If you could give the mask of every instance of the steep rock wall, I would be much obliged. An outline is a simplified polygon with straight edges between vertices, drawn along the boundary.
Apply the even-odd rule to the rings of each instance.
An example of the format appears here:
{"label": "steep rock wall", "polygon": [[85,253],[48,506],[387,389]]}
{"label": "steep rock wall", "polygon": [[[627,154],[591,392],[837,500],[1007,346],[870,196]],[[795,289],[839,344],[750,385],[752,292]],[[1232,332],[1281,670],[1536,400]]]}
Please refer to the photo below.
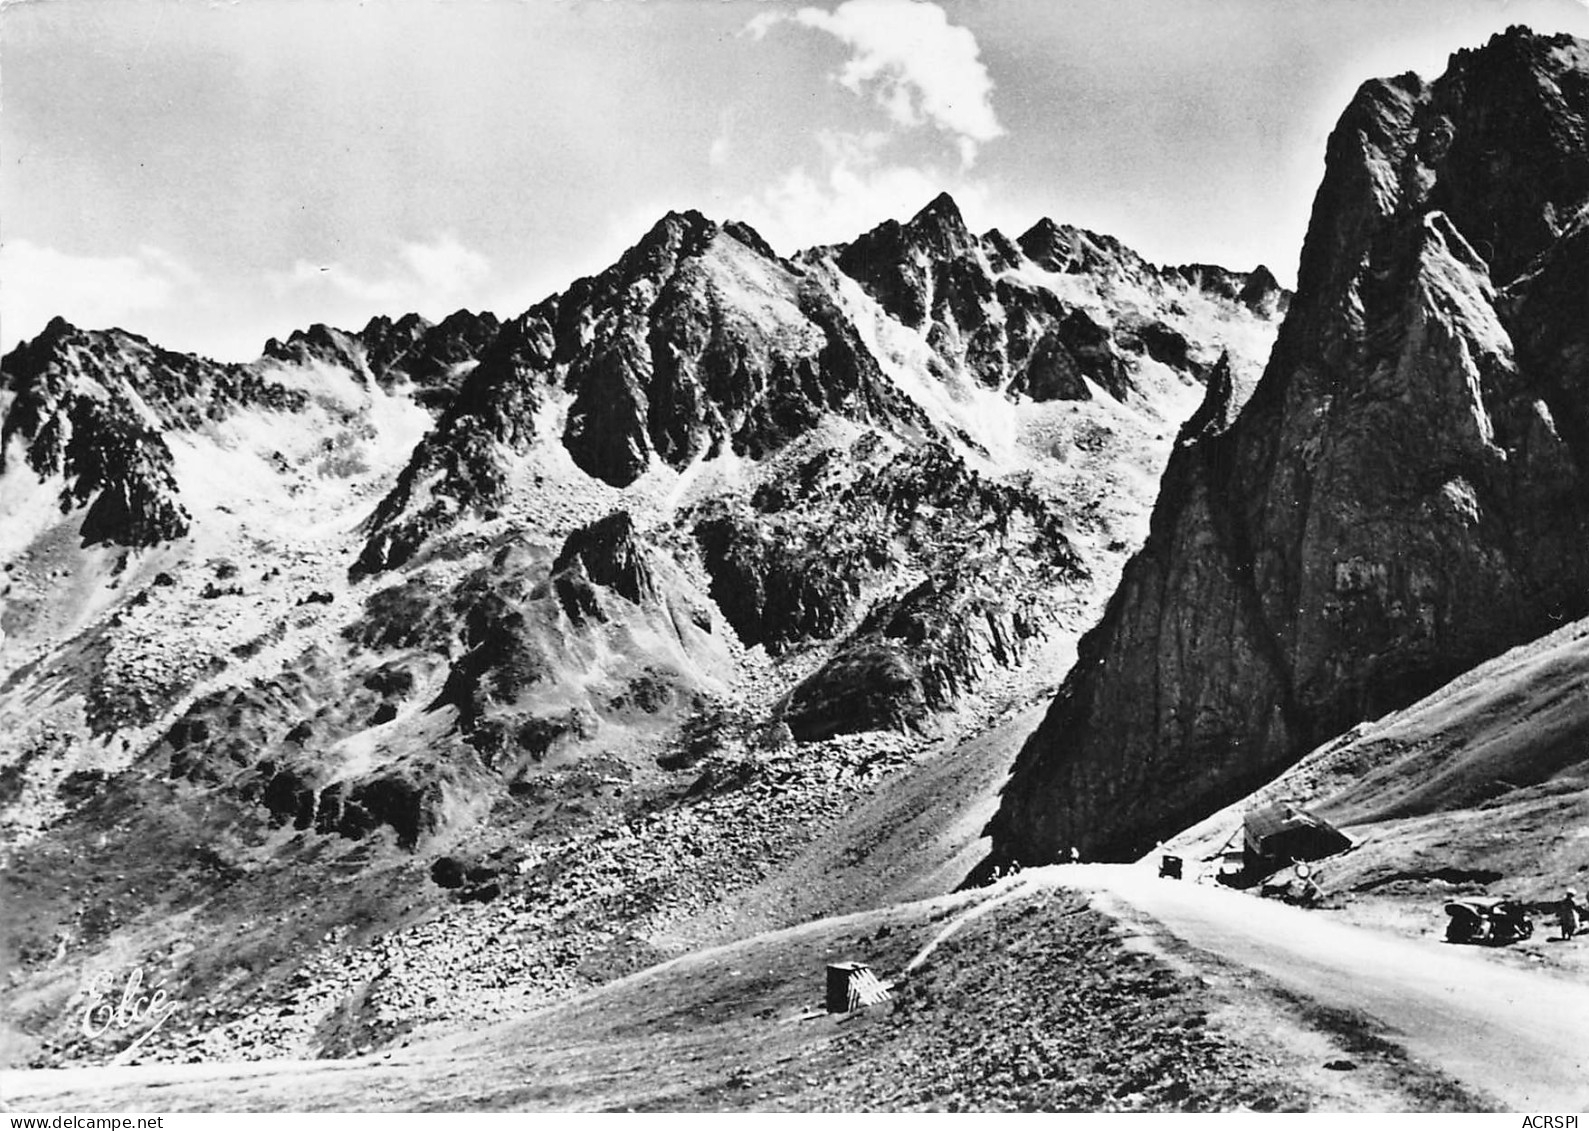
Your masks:
{"label": "steep rock wall", "polygon": [[1411,75],[1364,84],[1333,132],[1299,272],[1299,287],[1261,383],[1237,420],[1227,424],[1212,382],[1206,407],[1184,430],[1163,480],[1147,545],[1130,563],[1101,623],[1082,641],[1077,662],[1045,720],[1023,750],[993,825],[996,857],[1043,861],[1076,844],[1088,855],[1124,858],[1250,790],[1329,735],[1411,701],[1491,655],[1589,611],[1589,493],[1585,479],[1585,205],[1589,198],[1589,44],[1512,29],[1480,50],[1456,54],[1446,75],[1431,85]]}

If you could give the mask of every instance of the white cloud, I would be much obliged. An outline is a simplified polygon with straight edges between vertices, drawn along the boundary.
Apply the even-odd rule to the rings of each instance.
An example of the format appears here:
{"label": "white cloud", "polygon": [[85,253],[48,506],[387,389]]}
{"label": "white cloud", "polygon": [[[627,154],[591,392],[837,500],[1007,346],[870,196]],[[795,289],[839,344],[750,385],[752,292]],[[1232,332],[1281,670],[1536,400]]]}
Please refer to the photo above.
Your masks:
{"label": "white cloud", "polygon": [[759,40],[778,22],[791,22],[828,33],[850,47],[853,54],[836,75],[837,82],[859,96],[870,95],[894,123],[908,129],[930,124],[953,137],[964,169],[973,165],[979,146],[1004,134],[992,107],[993,83],[980,57],[980,48],[971,30],[951,24],[942,7],[923,0],[847,0],[831,12],[808,6],[791,14],[764,13],[752,19],[745,30]]}
{"label": "white cloud", "polygon": [[317,264],[300,258],[288,272],[267,272],[267,282],[278,298],[310,291],[327,292],[346,301],[343,305],[359,312],[396,314],[414,309],[442,316],[471,299],[493,272],[487,257],[461,244],[452,234],[442,234],[433,241],[404,243],[379,275],[363,275],[339,263]]}
{"label": "white cloud", "polygon": [[94,330],[116,326],[136,331],[135,317],[191,300],[200,283],[199,275],[172,254],[154,246],[140,246],[135,254],[109,257],[75,256],[23,239],[12,239],[0,246],[0,350],[8,350],[17,342],[35,335],[53,317],[59,314],[75,324]]}
{"label": "white cloud", "polygon": [[947,175],[936,167],[888,163],[881,158],[888,137],[879,133],[818,135],[824,159],[814,174],[802,165],[791,170],[768,189],[739,201],[735,210],[784,254],[809,246],[848,240],[888,218],[907,219],[947,187],[965,212],[984,212],[989,194],[985,185],[961,175]]}
{"label": "white cloud", "polygon": [[[970,172],[981,145],[1004,134],[991,105],[993,87],[972,31],[951,24],[942,7],[925,0],[846,0],[830,12],[816,7],[761,13],[747,23],[744,33],[759,40],[780,24],[793,24],[827,33],[851,49],[849,58],[831,78],[845,89],[876,104],[883,112],[876,129],[817,132],[819,156],[793,167],[769,187],[739,200],[733,208],[783,251],[848,239],[888,218],[908,218],[940,192],[948,189],[966,211],[985,212],[990,193]],[[936,160],[908,140],[921,137],[925,129],[947,139],[957,160],[941,149]]]}
{"label": "white cloud", "polygon": [[408,267],[415,282],[421,289],[449,296],[458,296],[490,275],[491,266],[486,256],[465,247],[450,235],[445,235],[432,244],[410,243],[401,248],[400,256]]}
{"label": "white cloud", "polygon": [[786,14],[778,12],[764,12],[753,17],[746,25],[744,31],[759,41],[777,24],[789,18]]}

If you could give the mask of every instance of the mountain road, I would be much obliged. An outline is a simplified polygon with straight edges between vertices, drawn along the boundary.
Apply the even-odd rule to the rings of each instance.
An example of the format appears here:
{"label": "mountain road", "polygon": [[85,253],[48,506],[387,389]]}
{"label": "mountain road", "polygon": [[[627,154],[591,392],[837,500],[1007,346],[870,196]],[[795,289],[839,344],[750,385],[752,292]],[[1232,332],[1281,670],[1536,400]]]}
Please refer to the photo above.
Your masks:
{"label": "mountain road", "polygon": [[1128,921],[1151,920],[1193,949],[1262,974],[1284,989],[1325,1006],[1365,1015],[1385,1027],[1383,1036],[1467,1086],[1517,1111],[1589,1111],[1589,987],[1536,971],[1504,966],[1487,950],[1388,934],[1334,920],[1325,912],[1306,910],[1213,885],[1160,879],[1144,865],[1060,865],[1022,873],[1025,882],[1090,891],[1101,907]]}

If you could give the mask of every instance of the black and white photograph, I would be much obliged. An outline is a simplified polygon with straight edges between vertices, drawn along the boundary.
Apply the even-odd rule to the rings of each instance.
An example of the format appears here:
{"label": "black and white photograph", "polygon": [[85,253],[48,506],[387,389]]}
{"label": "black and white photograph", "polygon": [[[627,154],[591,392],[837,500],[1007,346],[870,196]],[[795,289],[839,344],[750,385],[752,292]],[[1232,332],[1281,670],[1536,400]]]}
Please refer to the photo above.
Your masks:
{"label": "black and white photograph", "polygon": [[1589,0],[0,0],[0,1110],[15,1128],[184,1131],[192,1113],[652,1113],[1314,1113],[1499,1113],[1492,1126],[1573,1130],[1589,1111]]}

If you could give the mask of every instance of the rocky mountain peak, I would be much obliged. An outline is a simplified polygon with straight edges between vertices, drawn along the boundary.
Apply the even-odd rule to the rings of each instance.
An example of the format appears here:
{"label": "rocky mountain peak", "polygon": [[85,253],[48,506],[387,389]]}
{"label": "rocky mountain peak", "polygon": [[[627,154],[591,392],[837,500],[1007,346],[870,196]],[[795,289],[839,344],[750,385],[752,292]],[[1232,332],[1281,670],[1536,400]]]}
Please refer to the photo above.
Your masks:
{"label": "rocky mountain peak", "polygon": [[61,342],[84,338],[85,332],[77,327],[62,316],[56,314],[46,325],[35,338],[28,342],[19,343],[14,349],[20,349],[25,346],[36,351],[47,351],[58,347]]}
{"label": "rocky mountain peak", "polygon": [[460,369],[479,360],[494,345],[502,323],[489,311],[477,313],[462,308],[435,324],[413,311],[398,318],[380,315],[371,318],[360,331],[352,332],[319,323],[292,332],[285,342],[272,337],[265,345],[264,358],[288,365],[318,364],[346,370],[362,380],[373,381],[387,387],[405,379],[419,387],[415,398],[426,407],[439,412],[458,390]]}
{"label": "rocky mountain peak", "polygon": [[669,211],[632,247],[620,259],[616,267],[622,278],[659,277],[669,274],[679,261],[698,256],[718,233],[720,226],[694,209],[683,211]]}
{"label": "rocky mountain peak", "polygon": [[[656,462],[676,468],[729,449],[758,459],[811,430],[828,412],[863,421],[924,421],[921,411],[885,379],[854,323],[822,285],[777,257],[756,231],[742,223],[717,224],[696,212],[670,212],[613,265],[510,323],[463,382],[454,402],[377,512],[359,570],[387,568],[403,561],[437,528],[500,504],[508,490],[503,450],[523,453],[536,440],[535,413],[549,395],[571,395],[561,442],[581,471],[614,487],[627,487]],[[409,513],[414,484],[435,471],[444,476],[420,514]]]}
{"label": "rocky mountain peak", "polygon": [[977,241],[968,228],[957,204],[948,192],[942,192],[921,209],[904,227],[910,240],[937,257],[961,254],[975,245]]}
{"label": "rocky mountain peak", "polygon": [[[360,336],[368,340],[376,339],[396,334],[413,339],[419,337],[433,326],[431,322],[416,312],[409,312],[394,320],[388,315],[374,315],[366,325]],[[466,316],[469,312],[461,310],[451,317]]]}
{"label": "rocky mountain peak", "polygon": [[1582,69],[1585,41],[1566,33],[1550,34],[1537,33],[1527,26],[1518,24],[1492,35],[1486,43],[1476,48],[1459,48],[1448,59],[1447,77],[1456,81],[1480,73],[1517,79],[1529,76],[1539,79],[1550,78],[1560,73],[1563,67]]}
{"label": "rocky mountain peak", "polygon": [[[414,311],[394,320],[384,315],[373,316],[357,336],[363,342],[372,372],[381,373],[390,368],[393,362],[419,343],[434,326],[431,322]],[[454,320],[460,315],[468,315],[465,310],[449,318]]]}
{"label": "rocky mountain peak", "polygon": [[742,244],[768,259],[776,260],[780,258],[769,243],[753,228],[746,222],[735,220],[724,222],[723,231]]}
{"label": "rocky mountain peak", "polygon": [[1490,265],[1497,282],[1508,282],[1557,237],[1565,220],[1589,192],[1589,50],[1569,36],[1541,36],[1515,26],[1481,48],[1453,56],[1452,69],[1432,86],[1418,144],[1420,161],[1436,178],[1428,193],[1428,206],[1446,211]]}
{"label": "rocky mountain peak", "polygon": [[26,464],[41,477],[62,476],[60,504],[63,512],[87,504],[79,531],[85,545],[113,543],[134,547],[152,545],[186,535],[191,517],[177,501],[171,454],[159,432],[167,417],[175,418],[198,407],[190,396],[207,377],[207,368],[194,364],[186,374],[152,374],[144,363],[155,350],[144,340],[119,330],[86,332],[57,317],[34,340],[20,344],[0,362],[7,411],[0,425],[0,471],[8,471],[3,461],[14,437],[24,442]]}
{"label": "rocky mountain peak", "polygon": [[[1081,232],[1068,226],[1063,227],[1045,216],[1019,237],[1017,241],[1023,252],[1037,264],[1051,270],[1065,272],[1076,259],[1076,245]],[[1083,269],[1079,265],[1075,270]]]}
{"label": "rocky mountain peak", "polygon": [[119,355],[133,354],[154,349],[146,339],[121,329],[88,330],[77,326],[61,316],[56,316],[32,339],[19,342],[5,358],[6,370],[14,382],[26,376],[39,376],[52,369],[68,368],[90,371]]}
{"label": "rocky mountain peak", "polygon": [[0,363],[0,380],[7,395],[0,446],[18,437],[25,443],[27,464],[41,477],[65,476],[60,498],[63,512],[87,506],[80,532],[86,543],[142,547],[185,535],[191,520],[178,498],[166,432],[195,429],[248,405],[290,410],[303,406],[304,393],[272,383],[254,367],[224,363],[163,349],[122,329],[87,331],[56,317],[35,339],[18,345]]}
{"label": "rocky mountain peak", "polygon": [[934,277],[964,259],[970,237],[953,201],[945,194],[938,197],[906,224],[889,219],[840,249],[837,259],[838,268],[859,282],[891,314],[911,328],[924,328],[930,320],[937,288],[933,284]]}
{"label": "rocky mountain peak", "polygon": [[319,362],[361,373],[368,373],[364,358],[363,341],[358,336],[322,323],[313,323],[306,329],[294,329],[284,342],[272,337],[265,343],[263,357],[296,365]]}
{"label": "rocky mountain peak", "polygon": [[1116,238],[1043,218],[1016,241],[1028,257],[1042,268],[1061,274],[1097,274],[1101,275],[1125,273],[1140,277],[1152,271],[1141,256]]}
{"label": "rocky mountain peak", "polygon": [[1279,314],[1283,314],[1289,302],[1290,296],[1266,265],[1259,264],[1248,275],[1237,295],[1237,300],[1260,316],[1272,318]]}
{"label": "rocky mountain peak", "polygon": [[1325,278],[1328,268],[1347,266],[1349,258],[1332,250],[1348,244],[1360,247],[1385,217],[1428,210],[1445,211],[1488,265],[1497,284],[1506,284],[1555,239],[1566,219],[1589,192],[1589,65],[1582,42],[1565,36],[1541,36],[1515,26],[1482,47],[1455,53],[1448,72],[1430,83],[1412,74],[1363,83],[1332,133],[1315,218],[1328,218],[1340,226],[1333,238],[1310,239],[1304,248],[1298,291],[1338,295],[1346,280]]}
{"label": "rocky mountain peak", "polygon": [[1001,230],[994,228],[983,234],[980,241],[983,249],[995,271],[1000,272],[1012,270],[1019,266],[1024,258],[1024,254],[1018,244]]}

